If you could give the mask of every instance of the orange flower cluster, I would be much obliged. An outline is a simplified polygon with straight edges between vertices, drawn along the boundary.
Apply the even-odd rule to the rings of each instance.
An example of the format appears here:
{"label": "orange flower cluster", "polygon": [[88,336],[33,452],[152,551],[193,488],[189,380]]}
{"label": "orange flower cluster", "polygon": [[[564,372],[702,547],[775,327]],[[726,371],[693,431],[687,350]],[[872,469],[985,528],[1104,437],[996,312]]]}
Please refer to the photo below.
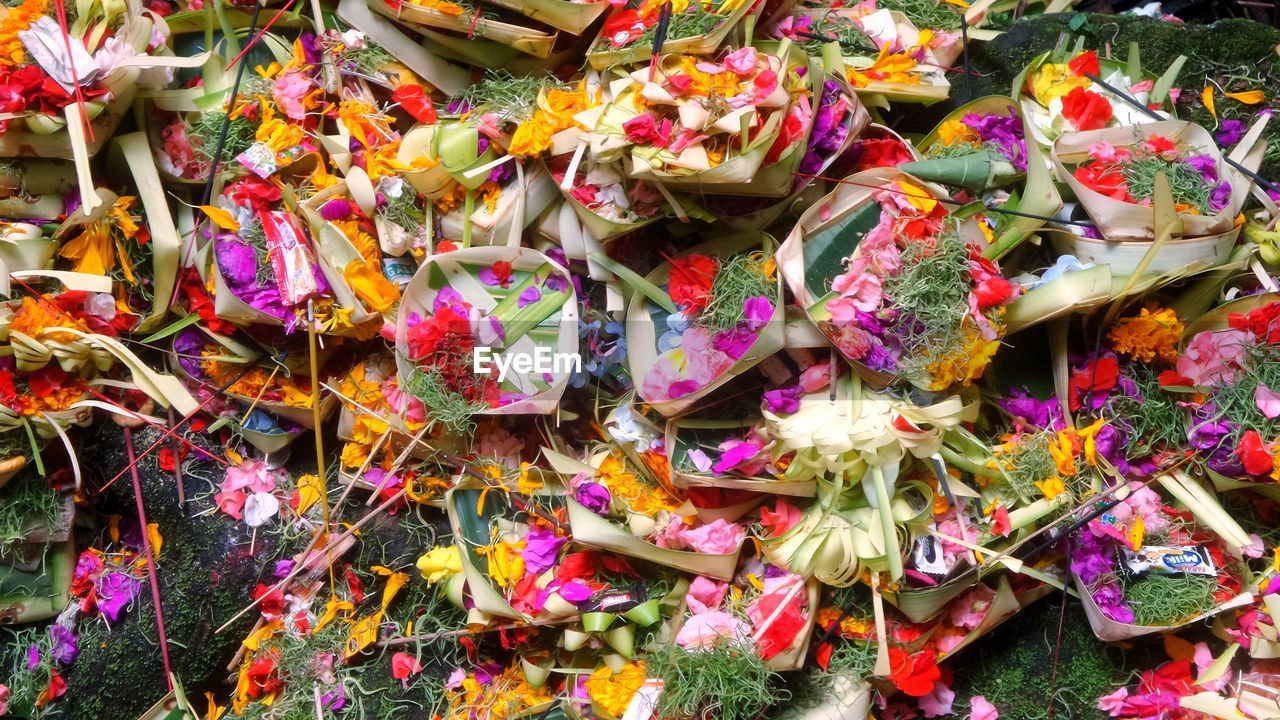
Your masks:
{"label": "orange flower cluster", "polygon": [[35,21],[46,14],[48,7],[48,0],[25,0],[22,5],[10,9],[8,13],[0,22],[0,64],[12,66],[22,65],[27,61],[26,53],[18,33],[26,30]]}

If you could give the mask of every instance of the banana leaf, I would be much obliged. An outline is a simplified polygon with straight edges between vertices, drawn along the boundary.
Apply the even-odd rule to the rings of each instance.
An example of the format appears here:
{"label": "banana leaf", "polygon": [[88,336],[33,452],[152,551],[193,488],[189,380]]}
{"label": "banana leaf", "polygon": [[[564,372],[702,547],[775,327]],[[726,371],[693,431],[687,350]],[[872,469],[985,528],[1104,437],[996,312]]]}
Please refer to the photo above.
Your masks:
{"label": "banana leaf", "polygon": [[41,567],[33,572],[19,570],[11,566],[0,565],[0,618],[7,624],[34,622],[55,617],[66,607],[77,558],[74,542],[68,540],[50,546]]}

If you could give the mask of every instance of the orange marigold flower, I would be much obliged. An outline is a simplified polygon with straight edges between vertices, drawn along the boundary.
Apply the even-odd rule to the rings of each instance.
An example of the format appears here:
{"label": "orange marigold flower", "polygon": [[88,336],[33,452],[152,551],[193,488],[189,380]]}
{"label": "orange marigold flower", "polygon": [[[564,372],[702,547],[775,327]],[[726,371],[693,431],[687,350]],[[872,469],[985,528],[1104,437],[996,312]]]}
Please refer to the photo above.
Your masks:
{"label": "orange marigold flower", "polygon": [[[9,326],[11,332],[19,332],[32,337],[37,337],[50,328],[68,328],[88,332],[88,327],[83,321],[63,311],[54,304],[51,296],[46,294],[41,301],[31,297],[24,297],[20,307],[14,314]],[[75,336],[68,333],[54,333],[47,335],[50,339],[66,342],[74,340]]]}
{"label": "orange marigold flower", "polygon": [[22,65],[27,59],[24,47],[18,33],[27,30],[32,23],[46,14],[48,7],[48,0],[25,0],[21,6],[10,9],[8,13],[0,22],[0,64],[12,66]]}
{"label": "orange marigold flower", "polygon": [[1157,359],[1167,363],[1176,362],[1178,355],[1177,344],[1186,328],[1173,310],[1153,306],[1142,309],[1139,315],[1122,320],[1111,328],[1108,337],[1114,350],[1121,355],[1142,362],[1151,362]]}

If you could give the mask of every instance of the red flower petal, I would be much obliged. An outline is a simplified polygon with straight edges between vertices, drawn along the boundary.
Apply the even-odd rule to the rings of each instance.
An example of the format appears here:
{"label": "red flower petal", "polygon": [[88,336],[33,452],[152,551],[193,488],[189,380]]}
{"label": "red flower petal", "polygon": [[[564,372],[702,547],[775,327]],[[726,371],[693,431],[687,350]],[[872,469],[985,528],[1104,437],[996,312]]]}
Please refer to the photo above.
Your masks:
{"label": "red flower petal", "polygon": [[1080,54],[1068,62],[1068,66],[1074,76],[1084,76],[1089,73],[1097,77],[1100,73],[1100,66],[1098,57],[1095,51],[1090,50]]}
{"label": "red flower petal", "polygon": [[1071,122],[1075,130],[1082,131],[1100,129],[1106,126],[1113,116],[1113,108],[1105,97],[1097,93],[1090,92],[1080,87],[1075,87],[1062,99],[1064,116]]}
{"label": "red flower petal", "polygon": [[1256,430],[1250,429],[1245,432],[1236,450],[1247,472],[1253,475],[1267,475],[1273,470],[1274,464],[1270,453],[1267,449],[1260,435]]}
{"label": "red flower petal", "polygon": [[425,124],[435,124],[438,119],[434,106],[424,89],[419,85],[401,85],[393,92],[392,99],[396,102],[418,121]]}

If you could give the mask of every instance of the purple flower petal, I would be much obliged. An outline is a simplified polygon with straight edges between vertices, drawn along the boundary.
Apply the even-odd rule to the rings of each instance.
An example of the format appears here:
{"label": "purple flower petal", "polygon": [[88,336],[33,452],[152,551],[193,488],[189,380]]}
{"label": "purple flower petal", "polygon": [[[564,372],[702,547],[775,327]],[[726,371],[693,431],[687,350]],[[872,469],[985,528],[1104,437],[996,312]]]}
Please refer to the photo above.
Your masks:
{"label": "purple flower petal", "polygon": [[542,297],[542,293],[537,287],[529,286],[522,291],[518,298],[517,305],[520,309],[539,301]]}
{"label": "purple flower petal", "polygon": [[55,661],[64,666],[72,664],[75,660],[79,653],[78,638],[72,631],[58,624],[54,624],[49,627],[49,631],[53,639],[53,645],[51,651],[51,655]]}
{"label": "purple flower petal", "polygon": [[1021,172],[1027,171],[1027,153],[1023,130],[1022,121],[1011,108],[1008,116],[995,114],[981,115],[974,113],[966,114],[961,121],[973,130],[985,144],[993,145]]}
{"label": "purple flower petal", "polygon": [[539,575],[555,565],[560,548],[567,542],[566,538],[557,537],[554,532],[545,530],[538,530],[529,533],[526,539],[526,545],[522,555],[527,570],[534,575]]}
{"label": "purple flower petal", "polygon": [[1215,138],[1218,144],[1224,147],[1230,147],[1236,144],[1244,135],[1246,131],[1246,126],[1243,121],[1235,119],[1223,119]]}
{"label": "purple flower petal", "polygon": [[593,482],[585,482],[578,486],[575,492],[575,500],[593,512],[600,515],[606,515],[611,503],[611,494],[603,485]]}

